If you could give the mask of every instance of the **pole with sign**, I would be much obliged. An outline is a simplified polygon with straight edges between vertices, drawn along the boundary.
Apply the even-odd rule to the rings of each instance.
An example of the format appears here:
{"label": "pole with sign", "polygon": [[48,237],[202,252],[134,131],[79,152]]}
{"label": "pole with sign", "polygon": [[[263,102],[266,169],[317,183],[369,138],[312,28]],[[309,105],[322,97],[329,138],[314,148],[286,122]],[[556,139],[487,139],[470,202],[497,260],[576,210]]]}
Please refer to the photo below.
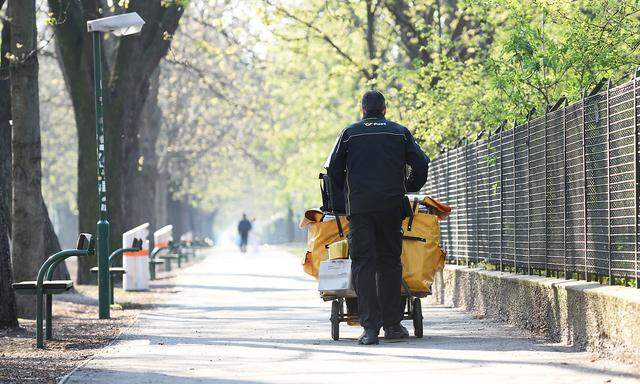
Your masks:
{"label": "pole with sign", "polygon": [[107,213],[107,189],[105,169],[105,141],[103,111],[102,84],[102,32],[112,32],[117,36],[123,36],[137,33],[141,31],[145,21],[135,12],[88,21],[87,26],[88,32],[92,33],[93,41],[94,80],[95,102],[95,121],[97,148],[97,179],[99,218],[97,226],[96,252],[98,264],[98,281],[99,319],[110,319],[110,299],[109,254],[109,225]]}

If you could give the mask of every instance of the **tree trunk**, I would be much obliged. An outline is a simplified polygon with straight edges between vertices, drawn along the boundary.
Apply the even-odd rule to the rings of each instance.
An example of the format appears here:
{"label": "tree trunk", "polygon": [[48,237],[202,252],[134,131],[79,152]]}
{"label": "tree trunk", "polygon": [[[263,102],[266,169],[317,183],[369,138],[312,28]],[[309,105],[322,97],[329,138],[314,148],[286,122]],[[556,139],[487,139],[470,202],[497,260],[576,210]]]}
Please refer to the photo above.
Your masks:
{"label": "tree trunk", "polygon": [[[11,168],[12,157],[11,146],[11,108],[10,85],[10,78],[8,54],[10,51],[10,22],[6,18],[2,23],[2,45],[0,49],[0,197],[0,211],[5,212],[6,223],[10,234],[11,224],[10,220],[12,183]],[[0,0],[0,9],[2,9],[2,4],[5,0]]]}
{"label": "tree trunk", "polygon": [[[9,242],[10,224],[11,176],[11,107],[8,59],[6,55],[10,50],[10,23],[5,19],[2,24],[2,45],[0,49],[0,327],[17,327],[17,312],[14,292],[11,286],[13,279]],[[4,0],[0,0],[0,10],[4,4]]]}
{"label": "tree trunk", "polygon": [[205,211],[201,209],[197,208],[192,208],[192,224],[191,229],[194,237],[202,238],[205,237],[212,237],[213,221],[215,216],[215,212]]}
{"label": "tree trunk", "polygon": [[[45,214],[41,191],[41,150],[39,116],[37,38],[35,7],[35,0],[9,0],[9,8],[11,24],[11,50],[12,56],[10,69],[13,129],[12,130],[12,175],[13,179],[12,234],[12,247],[14,274],[16,281],[35,279],[42,257],[45,253],[44,231],[45,227]],[[21,316],[32,317],[35,312],[33,296],[18,296],[18,309]]]}
{"label": "tree trunk", "polygon": [[156,70],[161,58],[165,56],[169,48],[170,40],[165,38],[165,34],[173,34],[177,28],[178,22],[184,10],[181,6],[162,7],[158,3],[138,1],[131,3],[129,10],[138,12],[145,20],[160,20],[160,23],[148,23],[140,36],[122,37],[107,88],[108,102],[105,119],[109,133],[107,137],[107,163],[106,168],[108,189],[112,191],[111,200],[109,205],[112,233],[121,233],[127,229],[126,224],[130,222],[129,213],[139,209],[138,204],[134,197],[139,191],[130,187],[134,185],[133,179],[140,176],[137,165],[141,152],[141,143],[148,138],[141,136],[142,123],[142,112],[150,92],[151,76],[157,76]]}
{"label": "tree trunk", "polygon": [[[17,318],[17,314],[16,301],[13,289],[11,285],[13,281],[11,261],[9,245],[8,230],[8,222],[6,212],[0,211],[0,328],[10,327],[14,327],[18,325]],[[3,197],[1,193],[0,197]]]}
{"label": "tree trunk", "polygon": [[212,235],[213,221],[215,214],[211,212],[198,209],[196,209],[197,216],[196,214],[197,219],[193,228],[193,236],[198,238],[211,237]]}
{"label": "tree trunk", "polygon": [[181,200],[177,200],[170,197],[168,207],[168,218],[170,222],[173,226],[173,237],[177,240],[183,234],[187,232],[192,229],[190,221],[190,208],[189,204]]}
{"label": "tree trunk", "polygon": [[158,176],[155,182],[155,215],[155,226],[151,228],[155,230],[167,224],[168,220],[169,194],[169,178],[168,174],[160,169],[158,172]]}
{"label": "tree trunk", "polygon": [[205,228],[201,235],[201,237],[208,237],[212,239],[215,239],[215,235],[214,230],[215,220],[217,216],[218,211],[216,208],[214,211],[208,214]]}
{"label": "tree trunk", "polygon": [[159,66],[154,72],[150,80],[149,94],[143,107],[140,125],[140,137],[144,139],[132,146],[132,150],[137,149],[138,153],[130,155],[137,160],[137,167],[129,170],[124,188],[124,194],[127,198],[127,213],[126,230],[132,228],[145,222],[149,222],[151,228],[157,228],[155,213],[156,187],[156,180],[158,176],[156,146],[162,118],[162,113],[158,105],[158,98],[160,71]]}
{"label": "tree trunk", "polygon": [[286,222],[287,228],[287,240],[290,244],[291,243],[295,241],[295,226],[293,209],[292,208],[290,204],[287,209],[287,219],[286,217],[287,224]]}
{"label": "tree trunk", "polygon": [[[45,259],[61,250],[60,242],[54,229],[53,224],[50,218],[47,207],[43,198],[42,200],[42,204],[44,215],[44,234],[45,250],[44,257]],[[57,280],[69,280],[70,276],[65,263],[60,263],[54,272],[53,278]]]}
{"label": "tree trunk", "polygon": [[[71,97],[78,137],[78,180],[77,178],[78,232],[85,232],[95,234],[98,208],[96,194],[96,182],[97,178],[96,155],[95,117],[93,87],[92,54],[92,44],[91,35],[86,32],[86,21],[100,17],[97,6],[92,8],[85,3],[81,9],[77,3],[69,1],[49,0],[50,12],[56,20],[66,20],[55,25],[56,46],[67,89]],[[95,255],[78,258],[76,279],[79,284],[86,284],[95,283],[95,279],[90,272],[90,268],[97,265]],[[107,78],[103,77],[103,84]]]}
{"label": "tree trunk", "polygon": [[78,218],[71,210],[67,204],[64,204],[56,207],[56,215],[57,219],[54,227],[56,230],[62,248],[71,248],[76,245],[78,233],[77,224]]}

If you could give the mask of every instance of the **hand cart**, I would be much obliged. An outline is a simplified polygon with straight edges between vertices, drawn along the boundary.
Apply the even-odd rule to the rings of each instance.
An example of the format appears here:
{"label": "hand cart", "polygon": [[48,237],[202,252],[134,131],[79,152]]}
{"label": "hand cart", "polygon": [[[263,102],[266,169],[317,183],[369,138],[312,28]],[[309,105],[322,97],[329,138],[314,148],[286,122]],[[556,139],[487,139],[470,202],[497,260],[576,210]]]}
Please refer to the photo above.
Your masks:
{"label": "hand cart", "polygon": [[[332,305],[330,321],[331,323],[331,335],[333,340],[339,341],[339,327],[341,322],[353,323],[357,323],[359,320],[357,311],[353,311],[347,303],[347,299],[355,299],[355,295],[345,296],[326,294],[320,294],[321,298],[325,301],[331,301]],[[403,278],[402,285],[403,289],[402,298],[405,302],[404,309],[403,320],[413,320],[414,332],[416,338],[423,338],[423,319],[421,302],[421,298],[428,296],[432,292],[412,292]],[[344,237],[342,224],[339,217],[345,215],[345,201],[336,199],[342,195],[335,196],[333,193],[332,183],[328,175],[320,173],[319,179],[322,180],[321,189],[323,204],[320,210],[325,214],[329,214],[334,215],[340,237]],[[409,222],[409,228],[411,228],[413,218],[413,214],[418,204],[418,199],[414,199],[411,215]],[[404,235],[403,238],[410,238]]]}
{"label": "hand cart", "polygon": [[[359,321],[358,314],[346,305],[347,299],[355,299],[355,296],[348,296],[326,295],[321,294],[321,298],[325,301],[332,301],[330,323],[331,321],[331,335],[333,340],[339,341],[339,331],[340,323],[344,322],[351,323],[356,323]],[[403,279],[402,283],[404,290],[402,294],[402,298],[405,302],[403,320],[413,320],[414,334],[416,338],[423,338],[423,319],[421,303],[421,298],[430,294],[430,292],[418,294],[409,290],[405,281]]]}

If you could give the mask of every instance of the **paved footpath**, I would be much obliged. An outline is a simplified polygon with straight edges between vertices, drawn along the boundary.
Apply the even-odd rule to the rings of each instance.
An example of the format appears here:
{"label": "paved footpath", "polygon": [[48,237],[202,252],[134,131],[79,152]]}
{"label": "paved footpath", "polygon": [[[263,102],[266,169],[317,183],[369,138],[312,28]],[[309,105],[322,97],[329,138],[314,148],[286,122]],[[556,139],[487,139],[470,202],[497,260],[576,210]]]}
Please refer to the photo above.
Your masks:
{"label": "paved footpath", "polygon": [[314,281],[303,274],[296,256],[273,249],[242,255],[234,250],[216,250],[205,260],[182,271],[176,283],[177,292],[156,309],[144,312],[133,327],[125,331],[121,338],[68,378],[66,383],[224,383],[463,383],[467,384],[492,383],[640,383],[640,373],[631,367],[605,360],[595,360],[587,353],[576,353],[566,346],[539,342],[508,326],[479,319],[453,308],[438,306],[424,306],[425,338],[394,342],[382,340],[379,346],[357,346],[355,340],[360,332],[359,328],[342,325],[340,342],[330,340],[330,304],[319,300]]}

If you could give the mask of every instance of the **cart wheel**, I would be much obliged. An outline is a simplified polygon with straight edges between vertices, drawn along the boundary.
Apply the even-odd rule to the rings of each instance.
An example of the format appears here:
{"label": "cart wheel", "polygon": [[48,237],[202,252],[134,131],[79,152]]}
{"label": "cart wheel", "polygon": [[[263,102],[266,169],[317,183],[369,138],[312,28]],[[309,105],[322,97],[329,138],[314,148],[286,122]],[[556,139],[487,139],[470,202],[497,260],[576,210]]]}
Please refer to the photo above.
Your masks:
{"label": "cart wheel", "polygon": [[412,316],[414,328],[414,331],[416,338],[423,338],[423,318],[421,306],[421,302],[419,298],[415,298],[413,301],[413,309]]}
{"label": "cart wheel", "polygon": [[332,301],[331,322],[331,335],[333,340],[338,341],[339,339],[340,310],[341,303],[337,300]]}

